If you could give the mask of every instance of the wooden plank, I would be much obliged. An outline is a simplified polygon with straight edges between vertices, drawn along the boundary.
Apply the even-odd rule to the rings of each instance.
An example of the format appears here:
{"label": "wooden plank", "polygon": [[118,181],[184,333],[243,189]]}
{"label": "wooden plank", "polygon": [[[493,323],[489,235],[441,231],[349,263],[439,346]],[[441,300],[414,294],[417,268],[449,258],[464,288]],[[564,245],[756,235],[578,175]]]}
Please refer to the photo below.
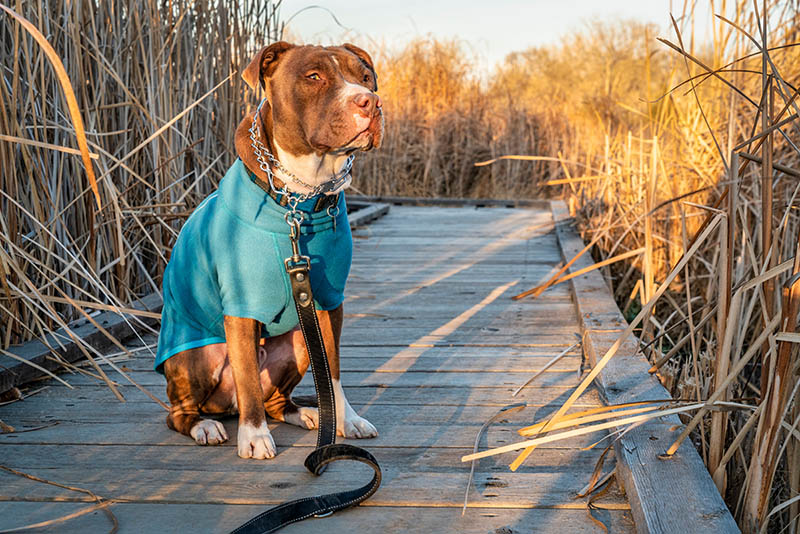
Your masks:
{"label": "wooden plank", "polygon": [[472,206],[478,208],[488,207],[507,208],[526,208],[545,209],[549,208],[549,201],[538,199],[493,199],[481,198],[477,199],[471,198],[417,197],[395,196],[374,196],[348,195],[348,199],[352,199],[363,202],[382,202],[395,205],[424,206],[446,206],[457,207]]}
{"label": "wooden plank", "polygon": [[[381,345],[348,347],[347,351],[343,355],[343,359],[360,358],[390,359],[396,357],[405,357],[443,359],[454,357],[465,358],[489,358],[500,360],[507,358],[530,358],[532,362],[537,359],[550,359],[575,342],[556,347],[546,346],[513,346],[497,345],[475,346],[442,346],[430,347]],[[148,349],[156,350],[157,336],[148,335],[142,337],[142,342],[138,339],[130,339],[126,345],[133,355],[133,359],[125,357],[121,351],[109,353],[122,360],[131,361],[135,360],[151,364],[154,356]],[[582,352],[579,346],[570,351],[569,355],[579,356]]]}
{"label": "wooden plank", "polygon": [[[357,232],[354,236],[355,239],[373,239],[409,237],[414,237],[418,240],[434,240],[441,244],[451,243],[454,236],[463,235],[464,223],[454,221],[450,222],[430,221],[429,224],[417,224],[411,227],[403,228],[384,226]],[[546,242],[555,238],[549,233],[555,230],[548,218],[548,221],[526,221],[525,226],[517,228],[512,240],[523,246],[528,245],[525,238],[533,238]],[[473,241],[464,241],[465,245],[472,246],[479,240],[489,243],[498,239],[498,232],[491,222],[482,227],[470,227],[470,237]],[[445,238],[449,235],[450,239]]]}
{"label": "wooden plank", "polygon": [[[391,299],[391,310],[397,310],[398,314],[424,306],[451,306],[463,304],[465,298],[475,295],[475,291],[462,289],[447,295],[422,295],[419,299],[408,298],[410,295],[396,293],[390,296],[385,294],[377,294],[365,288],[358,291],[346,291],[344,303],[345,314],[362,313],[386,313],[380,310],[387,310],[385,301]],[[568,291],[557,291],[548,295],[537,298],[537,305],[521,304],[518,309],[524,310],[532,315],[540,313],[550,304],[558,308],[568,305],[572,305],[571,296]],[[498,305],[505,304],[506,300],[499,300]],[[481,301],[474,301],[475,305]]]}
{"label": "wooden plank", "polygon": [[[342,533],[356,533],[399,532],[412,534],[457,532],[461,534],[519,534],[530,531],[530,525],[536,525],[537,532],[568,532],[572,534],[600,534],[604,530],[591,520],[585,510],[482,508],[469,508],[462,518],[460,508],[359,507],[342,511],[324,519],[311,519],[285,527],[280,533],[293,534],[318,534],[322,531]],[[234,505],[154,503],[117,503],[112,505],[111,510],[119,522],[119,534],[137,534],[155,532],[162,534],[185,534],[187,530],[187,518],[191,518],[191,531],[198,534],[228,532],[265,510],[262,505]],[[0,502],[0,529],[10,529],[63,516],[87,507],[84,503],[48,503],[24,502]],[[97,511],[55,526],[60,534],[83,534],[109,531],[111,523],[103,513]],[[604,509],[592,512],[612,533],[631,531],[632,523],[629,511]]]}
{"label": "wooden plank", "polygon": [[[346,292],[360,292],[371,288],[373,292],[388,293],[402,290],[415,292],[424,288],[444,295],[457,291],[468,291],[487,294],[503,283],[516,280],[516,285],[527,283],[544,281],[557,271],[552,263],[543,264],[541,268],[534,266],[524,266],[519,263],[506,261],[502,270],[506,273],[502,282],[498,282],[496,276],[498,260],[490,264],[450,264],[427,265],[406,256],[384,269],[373,269],[369,267],[386,255],[378,254],[373,257],[364,258],[353,264]],[[509,302],[516,305],[536,307],[541,305],[533,300]],[[553,287],[555,294],[565,294],[560,287]]]}
{"label": "wooden plank", "polygon": [[532,238],[522,235],[511,237],[505,237],[501,240],[488,238],[482,240],[472,236],[468,239],[457,239],[441,234],[437,237],[432,237],[409,236],[404,234],[394,236],[390,235],[372,237],[358,241],[362,248],[359,252],[359,258],[366,252],[374,251],[387,252],[399,246],[409,247],[408,249],[399,251],[424,256],[423,252],[436,251],[437,255],[449,254],[469,263],[475,260],[470,253],[485,251],[477,257],[488,259],[495,255],[520,258],[524,260],[529,254],[530,248],[537,247],[537,263],[541,263],[543,258],[549,256],[555,258],[558,252],[556,240],[550,236],[539,236]]}
{"label": "wooden plank", "polygon": [[[350,387],[345,383],[346,396],[353,405],[407,405],[423,407],[426,411],[435,406],[485,406],[498,407],[517,402],[524,402],[533,407],[549,406],[567,399],[572,388],[556,387],[547,388],[529,387],[522,390],[516,397],[511,397],[516,387],[471,389],[459,387],[438,387],[434,393],[427,388],[373,387]],[[80,399],[100,403],[119,403],[105,384],[82,385],[72,396],[66,387],[50,383],[45,390],[26,400],[17,402],[31,403],[35,399],[45,399],[49,402],[69,403]],[[133,386],[123,385],[118,388],[128,402],[152,402],[145,394]],[[598,406],[601,402],[598,391],[591,387],[575,404],[576,407]],[[294,392],[295,396],[312,396],[316,393],[310,385],[297,387]],[[150,391],[161,400],[166,401],[165,387],[149,387]]]}
{"label": "wooden plank", "polygon": [[[472,306],[478,305],[484,299],[491,294],[491,290],[481,294],[473,289],[459,289],[470,284],[454,285],[454,291],[444,293],[436,293],[429,291],[424,291],[423,288],[399,289],[395,292],[383,290],[379,288],[365,287],[358,290],[347,291],[344,302],[345,313],[388,313],[381,310],[387,310],[391,314],[396,309],[398,314],[415,307],[440,306],[449,306],[451,311],[446,313],[449,318],[455,317]],[[529,310],[531,315],[540,314],[544,303],[549,303],[560,305],[568,303],[569,293],[560,289],[542,300],[537,306],[530,306],[526,304],[512,304],[521,310]],[[523,290],[528,285],[518,285],[501,298],[498,304],[504,304],[506,299]],[[470,306],[464,307],[469,302]]]}
{"label": "wooden plank", "polygon": [[[348,291],[353,290],[363,291],[377,284],[385,292],[396,290],[401,283],[406,290],[424,287],[431,283],[448,281],[467,285],[460,290],[476,291],[496,288],[496,266],[483,264],[468,266],[456,269],[443,267],[425,269],[428,278],[433,279],[428,283],[417,273],[412,272],[408,265],[394,265],[386,269],[369,269],[369,261],[364,261],[363,266],[355,262],[348,283]],[[543,282],[557,272],[556,268],[549,263],[542,266],[510,265],[503,269],[510,280],[518,279],[517,284]],[[503,299],[498,302],[523,306],[527,308],[535,308],[543,306],[534,300],[511,301],[507,302]],[[442,288],[442,294],[452,289],[445,284]],[[477,284],[475,288],[469,288],[470,284]]]}
{"label": "wooden plank", "polygon": [[437,226],[445,228],[456,228],[462,231],[451,232],[452,238],[462,238],[465,234],[462,230],[467,227],[477,235],[481,234],[499,239],[505,235],[508,230],[529,232],[529,235],[544,235],[553,230],[552,219],[549,213],[526,210],[476,210],[448,210],[431,210],[405,207],[387,217],[386,223],[374,227],[358,229],[357,233],[375,234],[410,235],[431,230]]}
{"label": "wooden plank", "polygon": [[[358,233],[377,233],[412,234],[417,231],[428,229],[435,224],[444,227],[458,227],[462,228],[468,227],[476,232],[488,232],[495,229],[494,237],[501,238],[505,232],[496,230],[505,230],[509,229],[509,223],[514,222],[517,229],[522,229],[528,231],[534,230],[540,234],[544,234],[553,230],[552,219],[549,211],[519,210],[512,209],[498,210],[465,209],[455,210],[432,210],[425,208],[415,208],[403,207],[387,217],[386,223],[379,226],[357,229]],[[463,236],[463,232],[455,232],[452,236],[457,238]]]}
{"label": "wooden plank", "polygon": [[[517,356],[506,357],[499,355],[480,356],[473,354],[460,354],[452,352],[448,355],[426,354],[414,356],[395,350],[389,355],[378,357],[368,356],[365,350],[373,347],[358,347],[360,354],[354,355],[348,350],[340,359],[340,368],[344,371],[353,372],[516,372],[534,374],[544,367],[555,355]],[[580,367],[581,359],[580,355],[567,355],[544,372],[576,371]],[[129,369],[137,371],[153,371],[153,358],[118,359],[117,365],[123,364]],[[439,350],[444,348],[432,349],[409,349],[409,352]],[[111,367],[103,367],[109,372]]]}
{"label": "wooden plank", "polygon": [[[432,259],[425,254],[425,250],[418,250],[416,254],[411,254],[404,249],[408,246],[413,245],[414,239],[410,239],[406,243],[400,242],[391,243],[392,246],[378,247],[363,246],[354,257],[354,262],[390,262],[395,265],[405,263],[418,264],[426,259]],[[523,264],[531,251],[517,248],[508,250],[499,255],[496,250],[490,253],[481,253],[471,250],[455,250],[450,256],[458,258],[450,262],[450,267],[457,266],[469,266],[478,264],[491,265],[518,265]],[[557,251],[545,246],[544,250],[537,250],[536,257],[531,263],[542,265],[552,265],[558,261]],[[439,262],[444,262],[449,258],[445,257],[434,259]]]}
{"label": "wooden plank", "polygon": [[[530,337],[543,330],[559,330],[571,326],[577,330],[574,309],[570,310],[564,305],[546,311],[540,307],[532,310],[527,306],[512,304],[502,301],[491,307],[480,302],[488,296],[461,294],[462,302],[460,306],[451,305],[449,311],[445,311],[445,307],[421,308],[412,309],[410,306],[404,310],[393,306],[382,313],[374,307],[365,306],[369,311],[348,310],[348,315],[345,319],[345,324],[353,327],[361,324],[380,323],[389,323],[394,328],[408,328],[432,330],[446,323],[460,327],[463,321],[480,322],[482,326],[497,326],[507,330],[527,328]],[[455,318],[459,323],[452,323]]]}
{"label": "wooden plank", "polygon": [[[105,402],[99,410],[97,398],[77,398],[73,396],[57,398],[38,396],[25,401],[11,404],[3,408],[3,419],[8,422],[28,422],[36,426],[53,421],[76,423],[95,422],[118,423],[126,421],[135,422],[161,422],[166,413],[161,406],[153,402]],[[497,406],[476,406],[440,405],[432,409],[407,404],[393,405],[380,405],[376,404],[362,405],[354,403],[353,408],[382,428],[400,425],[446,425],[471,427],[479,426],[497,412]],[[516,428],[526,425],[551,413],[555,404],[544,407],[532,405],[528,408],[511,414],[494,424],[500,428]],[[225,422],[235,423],[236,417],[228,417]],[[36,432],[31,432],[30,439],[36,439]]]}
{"label": "wooden plank", "polygon": [[477,326],[469,329],[456,331],[445,336],[421,334],[418,330],[398,331],[384,327],[385,333],[366,328],[358,330],[351,328],[343,332],[341,339],[343,346],[352,345],[360,346],[381,344],[402,345],[413,345],[452,346],[464,345],[479,346],[485,345],[536,346],[566,346],[574,339],[575,327],[565,327],[559,330],[554,329],[533,336],[525,333],[495,332]]}
{"label": "wooden plank", "polygon": [[[379,218],[384,216],[388,213],[390,208],[389,204],[383,203],[379,203],[351,202],[347,201],[348,211],[348,217],[350,226],[354,228],[365,225]],[[355,209],[355,211],[349,211]]]}
{"label": "wooden plank", "polygon": [[[445,361],[452,358],[458,358],[463,360],[480,359],[502,362],[518,359],[522,362],[526,361],[535,366],[539,360],[548,361],[570,345],[560,347],[517,347],[500,345],[483,347],[475,346],[452,347],[448,346],[426,347],[401,347],[386,345],[362,346],[349,347],[343,352],[342,360],[367,359],[384,362],[396,358],[413,358],[418,360]],[[128,362],[132,365],[146,365],[147,370],[151,368],[157,341],[156,336],[142,336],[142,343],[137,339],[128,341],[127,347],[132,353],[133,357],[129,358],[120,351],[112,353],[120,361]],[[565,358],[581,355],[580,347],[574,347]]]}
{"label": "wooden plank", "polygon": [[[683,425],[676,415],[644,424],[623,435],[615,445],[619,473],[629,496],[637,529],[641,533],[711,532],[720,533],[738,533],[739,529],[692,444],[687,440],[670,460],[658,458],[677,437]],[[584,330],[584,348],[593,364],[602,357],[620,335],[598,332],[597,328],[610,323],[616,328],[625,323],[600,272],[592,271],[571,281]],[[669,395],[656,378],[648,373],[649,363],[640,355],[636,341],[627,340],[599,375],[599,385],[607,402],[616,404],[641,400],[670,399]],[[569,215],[563,202],[553,202],[553,213],[565,260],[571,259],[585,246],[571,227]],[[571,265],[571,273],[593,264],[587,254]]]}
{"label": "wooden plank", "polygon": [[[63,328],[46,336],[45,342],[34,340],[23,345],[10,347],[8,351],[25,360],[52,371],[63,367],[51,356],[53,352],[48,346],[54,348],[59,357],[69,362],[73,362],[85,357]],[[0,393],[45,375],[41,371],[25,363],[4,355],[0,355]],[[130,325],[135,323],[151,325],[156,324],[154,319],[142,317],[135,318],[111,312],[102,312],[93,319],[112,335],[123,340],[133,334]],[[85,319],[74,323],[71,327],[73,333],[101,352],[114,346],[107,337]],[[151,294],[130,307],[141,310],[160,311],[161,302],[160,295]]]}
{"label": "wooden plank", "polygon": [[[135,424],[122,422],[100,423],[62,421],[58,424],[30,432],[0,434],[0,447],[9,444],[37,444],[114,445],[118,444],[144,446],[153,444],[170,445],[193,444],[191,438],[178,434],[167,427],[164,421],[166,411],[164,415],[150,416],[148,420],[138,420]],[[470,448],[481,425],[453,425],[397,424],[370,417],[379,432],[379,436],[368,440],[340,440],[346,443],[352,443],[373,451],[385,447]],[[316,445],[316,433],[281,423],[269,422],[277,448],[296,447],[310,448]],[[486,447],[507,445],[521,439],[515,431],[521,426],[501,426],[490,427],[486,436]],[[571,438],[545,445],[550,448],[572,449],[589,446],[605,436],[601,432],[586,436]],[[232,460],[236,460],[235,443],[237,421],[235,417],[229,417],[222,420],[232,441],[219,445]],[[13,419],[5,421],[23,432],[29,427],[17,423]],[[511,455],[503,458],[509,463],[515,458]],[[38,421],[30,427],[39,428],[42,423]]]}
{"label": "wooden plank", "polygon": [[522,330],[529,338],[534,337],[535,333],[524,330],[535,330],[537,334],[541,332],[555,332],[560,333],[566,330],[579,333],[574,318],[554,312],[549,317],[544,314],[527,316],[518,310],[509,310],[497,311],[480,309],[475,311],[467,309],[460,314],[449,316],[436,315],[432,313],[417,313],[413,315],[400,315],[384,317],[375,315],[385,315],[366,312],[360,316],[346,318],[344,328],[358,330],[390,327],[410,332],[425,332],[426,334],[446,325],[460,329],[467,328],[475,328],[488,331],[495,335],[504,335],[518,334]]}
{"label": "wooden plank", "polygon": [[[478,388],[513,387],[522,385],[532,375],[529,373],[506,372],[494,373],[452,372],[443,373],[429,372],[406,373],[402,372],[354,372],[342,371],[341,380],[346,387],[382,387],[427,388],[450,387]],[[537,380],[537,387],[554,387],[565,388],[577,385],[580,377],[575,370],[565,371],[561,370],[542,374]],[[163,376],[152,371],[131,371],[128,375],[137,383],[146,387],[164,387],[166,382]],[[84,375],[77,375],[69,378],[68,383],[75,386],[96,383],[96,378]],[[303,378],[301,384],[309,386],[313,384],[313,377],[308,372]],[[123,378],[110,376],[116,382],[124,382]]]}
{"label": "wooden plank", "polygon": [[[408,239],[410,237],[428,237],[441,240],[446,239],[445,243],[461,243],[469,247],[481,246],[486,243],[506,243],[510,240],[524,239],[554,241],[552,220],[549,216],[539,217],[528,212],[497,212],[500,217],[483,218],[470,212],[461,217],[426,217],[421,214],[403,210],[402,214],[387,217],[386,224],[355,231],[356,238],[367,237]],[[427,239],[417,239],[414,247],[423,247],[428,245]],[[431,231],[440,228],[446,231],[437,233]]]}
{"label": "wooden plank", "polygon": [[436,245],[443,247],[439,253],[456,252],[460,249],[482,249],[488,245],[492,247],[509,248],[513,242],[515,246],[527,247],[534,243],[551,243],[550,247],[557,247],[551,218],[533,218],[522,215],[480,220],[473,217],[458,219],[424,218],[408,213],[403,213],[404,219],[390,217],[386,222],[391,223],[359,230],[353,233],[356,240],[370,240],[373,245],[380,245],[385,243],[384,239],[391,241],[396,239],[409,242],[412,250],[421,250]]}
{"label": "wooden plank", "polygon": [[[127,501],[273,505],[311,495],[347,490],[369,481],[372,471],[365,466],[348,462],[331,463],[324,476],[316,477],[306,471],[287,472],[259,469],[258,462],[234,457],[231,463],[248,463],[251,470],[235,472],[188,469],[143,469],[120,466],[112,471],[91,470],[68,467],[57,469],[28,468],[26,473],[65,485],[81,487],[109,499]],[[476,491],[471,501],[472,507],[585,509],[587,499],[576,499],[574,494],[587,484],[587,471],[574,469],[566,471],[518,473],[501,472],[476,474],[474,480]],[[459,507],[463,502],[467,470],[460,475],[450,472],[404,471],[388,465],[384,470],[381,488],[363,506],[436,506]],[[3,471],[0,475],[0,500],[11,500],[23,495],[28,500],[60,500],[76,502],[93,502],[92,496],[29,480]],[[605,506],[627,509],[629,505],[622,499],[616,499]],[[281,462],[279,455],[271,463]]]}
{"label": "wooden plank", "polygon": [[[310,449],[306,447],[289,447],[282,450],[277,458],[263,462],[237,460],[232,462],[231,449],[211,446],[197,446],[185,439],[186,444],[153,446],[40,444],[32,445],[3,445],[4,465],[17,470],[42,469],[52,470],[55,477],[59,469],[114,470],[121,467],[131,468],[131,464],[146,465],[148,469],[163,469],[237,473],[263,470],[265,463],[271,472],[305,473],[304,460]],[[382,467],[405,472],[411,465],[416,472],[451,473],[465,482],[469,468],[460,461],[461,455],[471,452],[471,448],[382,447],[375,451]],[[586,472],[585,465],[595,465],[602,453],[602,447],[590,450],[543,448],[536,464],[521,465],[517,473],[551,473]],[[507,462],[493,456],[476,462],[476,472],[484,474],[507,471]],[[339,472],[346,472],[346,464],[337,464]],[[613,469],[613,461],[607,467]]]}
{"label": "wooden plank", "polygon": [[341,338],[342,345],[391,345],[398,344],[405,345],[422,344],[451,345],[462,344],[479,345],[483,344],[500,345],[562,346],[574,343],[575,334],[578,329],[573,325],[558,325],[540,328],[535,334],[505,326],[484,326],[480,324],[465,324],[454,329],[451,324],[446,331],[435,332],[442,324],[424,328],[419,327],[391,328],[384,324],[379,328],[359,327],[357,323],[343,330]]}

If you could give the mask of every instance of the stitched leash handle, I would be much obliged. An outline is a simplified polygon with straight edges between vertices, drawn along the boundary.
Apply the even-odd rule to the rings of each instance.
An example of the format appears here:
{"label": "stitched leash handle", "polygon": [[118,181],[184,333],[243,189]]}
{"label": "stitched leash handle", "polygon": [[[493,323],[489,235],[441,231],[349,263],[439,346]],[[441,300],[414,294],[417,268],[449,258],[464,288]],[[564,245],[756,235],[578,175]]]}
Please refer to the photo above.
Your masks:
{"label": "stitched leash handle", "polygon": [[293,256],[285,260],[286,269],[290,279],[292,291],[301,329],[309,355],[318,403],[318,424],[317,447],[308,456],[305,461],[306,468],[315,475],[321,475],[329,463],[339,460],[353,460],[367,464],[375,471],[371,482],[357,489],[299,499],[284,503],[262,513],[234,530],[231,534],[267,534],[278,530],[287,525],[313,516],[321,517],[357,504],[373,495],[381,483],[381,471],[376,459],[367,450],[348,444],[336,444],[336,423],[334,394],[326,352],[313,300],[309,274],[310,262],[308,257],[300,255],[298,246],[300,221],[287,219],[291,228]]}

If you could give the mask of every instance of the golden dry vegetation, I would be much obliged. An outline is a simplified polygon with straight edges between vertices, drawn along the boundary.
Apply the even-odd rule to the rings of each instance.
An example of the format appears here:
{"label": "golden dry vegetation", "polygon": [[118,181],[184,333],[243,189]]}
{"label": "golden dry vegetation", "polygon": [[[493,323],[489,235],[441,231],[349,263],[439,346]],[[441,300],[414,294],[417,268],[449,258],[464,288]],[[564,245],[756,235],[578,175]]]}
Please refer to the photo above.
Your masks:
{"label": "golden dry vegetation", "polygon": [[[556,45],[512,54],[487,81],[474,77],[457,44],[420,40],[383,60],[383,93],[390,119],[387,151],[369,156],[361,186],[369,194],[488,196],[510,198],[545,195],[566,198],[580,230],[597,258],[619,259],[609,270],[619,305],[632,318],[649,302],[653,311],[639,316],[642,348],[675,398],[708,403],[686,417],[696,445],[744,531],[797,532],[800,507],[800,406],[797,400],[800,374],[796,329],[800,291],[797,282],[800,271],[796,201],[800,164],[797,88],[800,83],[800,19],[796,2],[716,2],[712,43],[696,44],[685,22],[666,35],[637,22],[593,23]],[[472,168],[467,165],[505,155],[529,156]],[[691,255],[665,288],[660,285],[693,247]],[[425,82],[413,78],[421,70]]]}
{"label": "golden dry vegetation", "polygon": [[[585,239],[599,258],[627,257],[607,270],[621,308],[632,317],[642,309],[641,347],[676,398],[708,403],[687,416],[691,436],[744,531],[800,532],[800,364],[797,323],[800,301],[797,196],[800,191],[800,109],[796,98],[800,75],[800,8],[796,1],[728,1],[714,2],[712,42],[702,44],[692,36],[691,11],[669,33],[634,21],[592,22],[555,45],[513,53],[488,77],[461,43],[424,39],[376,55],[387,120],[385,147],[357,159],[355,186],[364,194],[512,198],[548,196],[565,198]],[[53,65],[41,44],[5,11],[1,16],[0,201],[0,349],[33,338],[107,305],[124,308],[157,288],[171,246],[183,219],[217,183],[234,157],[231,136],[252,96],[235,74],[260,44],[277,38],[279,3],[228,0],[162,4],[137,0],[16,2],[9,7],[41,31],[71,82],[97,182],[98,208],[82,158],[74,153],[82,136]],[[527,156],[480,166],[474,164],[507,155]],[[671,273],[690,249],[684,268]]]}

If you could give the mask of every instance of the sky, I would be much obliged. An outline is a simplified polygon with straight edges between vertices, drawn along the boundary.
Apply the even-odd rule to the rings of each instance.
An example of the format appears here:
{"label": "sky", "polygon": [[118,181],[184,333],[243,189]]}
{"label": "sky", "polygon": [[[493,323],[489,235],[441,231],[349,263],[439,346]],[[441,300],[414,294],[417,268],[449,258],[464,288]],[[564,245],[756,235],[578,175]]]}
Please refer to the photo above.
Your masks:
{"label": "sky", "polygon": [[[482,1],[434,0],[318,0],[313,4],[305,0],[284,0],[281,13],[284,21],[290,20],[287,27],[290,36],[298,36],[305,43],[336,44],[349,40],[364,46],[397,46],[414,38],[430,34],[436,37],[461,39],[490,67],[504,58],[510,52],[527,49],[532,46],[556,43],[560,37],[571,31],[580,30],[586,22],[595,19],[631,18],[656,23],[661,29],[659,36],[672,38],[674,34],[670,28],[669,15],[671,7],[677,19],[683,8],[684,0],[486,0]],[[697,0],[697,28],[705,28],[710,17],[709,0]],[[334,21],[331,12],[335,15],[345,30]],[[322,7],[305,9],[312,5]]]}

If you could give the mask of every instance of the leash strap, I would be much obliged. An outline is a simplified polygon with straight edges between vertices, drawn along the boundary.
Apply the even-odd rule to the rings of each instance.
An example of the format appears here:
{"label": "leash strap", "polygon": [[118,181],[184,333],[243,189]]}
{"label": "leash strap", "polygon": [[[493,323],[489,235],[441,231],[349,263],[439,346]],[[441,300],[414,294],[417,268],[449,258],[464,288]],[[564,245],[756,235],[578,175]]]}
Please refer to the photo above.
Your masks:
{"label": "leash strap", "polygon": [[318,426],[317,445],[305,460],[305,467],[316,476],[321,475],[329,463],[339,460],[359,461],[368,465],[375,471],[371,482],[357,489],[304,498],[284,503],[262,513],[236,529],[230,534],[266,534],[274,532],[289,524],[312,517],[324,517],[338,511],[360,503],[376,492],[381,482],[381,471],[376,459],[367,450],[348,444],[336,444],[336,422],[334,393],[326,351],[315,308],[309,277],[310,259],[299,254],[300,220],[286,218],[291,228],[293,256],[285,260],[285,266],[290,278],[292,291],[301,329],[309,355],[318,403],[319,417]]}

